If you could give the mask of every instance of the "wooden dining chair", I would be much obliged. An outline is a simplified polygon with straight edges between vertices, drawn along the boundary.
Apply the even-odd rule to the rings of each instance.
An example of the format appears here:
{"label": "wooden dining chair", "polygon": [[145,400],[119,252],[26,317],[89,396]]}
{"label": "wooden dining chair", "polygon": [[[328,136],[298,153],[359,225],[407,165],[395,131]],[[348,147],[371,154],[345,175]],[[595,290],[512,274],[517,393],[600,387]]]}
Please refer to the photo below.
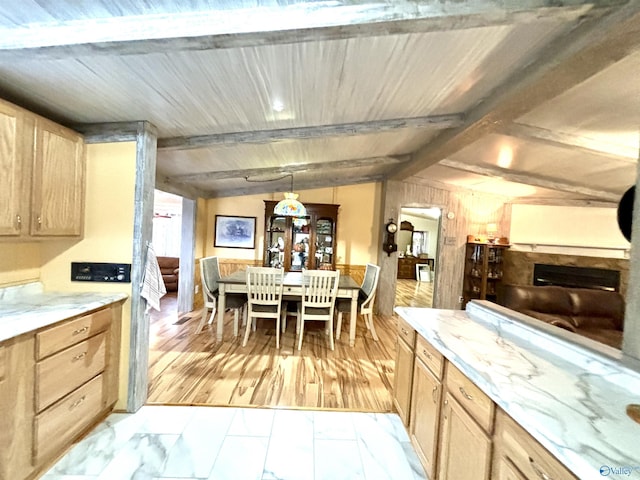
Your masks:
{"label": "wooden dining chair", "polygon": [[246,329],[243,342],[243,347],[247,344],[251,327],[258,318],[265,318],[274,319],[276,323],[275,333],[276,337],[276,347],[280,349],[280,335],[281,309],[283,286],[284,268],[258,267],[248,267],[246,277],[247,293],[248,301]]}
{"label": "wooden dining chair", "polygon": [[[378,342],[378,337],[374,326],[373,317],[373,307],[376,295],[377,286],[380,272],[380,267],[369,262],[366,266],[364,279],[359,292],[358,303],[358,313],[364,316],[365,324],[371,333],[374,340]],[[344,313],[350,314],[351,310],[351,300],[338,300],[336,308],[338,317],[336,327],[336,338],[340,340],[342,321],[342,317]],[[350,319],[350,321],[356,321],[356,319]]]}
{"label": "wooden dining chair", "polygon": [[320,270],[307,270],[303,271],[302,292],[302,297],[298,307],[297,315],[298,319],[297,329],[298,333],[298,350],[301,349],[304,332],[304,325],[305,321],[322,321],[327,322],[327,326],[326,331],[329,337],[330,350],[334,350],[333,327],[333,321],[335,304],[338,288],[340,273],[339,271]]}
{"label": "wooden dining chair", "polygon": [[[219,290],[218,283],[221,277],[219,267],[219,261],[217,256],[205,257],[200,260],[201,286],[204,306],[201,321],[195,333],[199,334],[207,323],[207,315],[209,310],[212,310],[207,324],[213,323],[217,308],[218,290]],[[245,294],[236,293],[232,294],[225,294],[225,304],[226,308],[234,310],[234,337],[238,337],[238,328],[239,318],[247,301],[247,297]]]}

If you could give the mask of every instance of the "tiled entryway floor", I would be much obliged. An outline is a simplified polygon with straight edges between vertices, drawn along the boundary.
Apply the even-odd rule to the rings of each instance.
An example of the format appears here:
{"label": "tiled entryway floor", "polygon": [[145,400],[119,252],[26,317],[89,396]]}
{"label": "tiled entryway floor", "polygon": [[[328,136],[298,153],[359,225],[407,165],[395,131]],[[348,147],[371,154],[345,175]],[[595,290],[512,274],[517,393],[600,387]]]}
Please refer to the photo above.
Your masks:
{"label": "tiled entryway floor", "polygon": [[112,414],[72,449],[41,478],[46,480],[133,479],[289,480],[422,480],[426,478],[399,417],[395,414],[218,407],[164,406],[145,406],[134,414]]}

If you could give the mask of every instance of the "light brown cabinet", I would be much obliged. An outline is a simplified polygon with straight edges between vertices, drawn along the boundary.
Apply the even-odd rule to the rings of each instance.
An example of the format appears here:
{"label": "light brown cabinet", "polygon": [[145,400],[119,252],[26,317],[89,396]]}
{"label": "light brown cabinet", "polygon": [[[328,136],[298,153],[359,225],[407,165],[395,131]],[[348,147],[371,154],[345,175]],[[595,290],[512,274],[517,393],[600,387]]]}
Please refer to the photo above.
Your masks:
{"label": "light brown cabinet", "polygon": [[0,344],[0,370],[5,372],[0,378],[0,480],[32,477],[41,471],[51,460],[112,409],[118,397],[118,370],[120,350],[121,318],[121,302],[106,308],[59,323],[53,326],[8,340]]}
{"label": "light brown cabinet", "polygon": [[443,360],[442,356],[431,347],[422,337],[418,337],[416,344],[416,353],[413,378],[413,386],[411,400],[411,418],[409,430],[410,438],[418,456],[426,472],[428,478],[435,478],[436,468],[436,459],[438,443],[438,434],[440,422],[442,387],[441,383]]}
{"label": "light brown cabinet", "polygon": [[575,476],[570,472],[527,432],[503,411],[499,410],[496,416],[496,432],[494,437],[495,447],[493,462],[495,466],[495,477],[499,480],[537,480],[542,479],[565,480],[578,480]]}
{"label": "light brown cabinet", "polygon": [[0,180],[0,199],[7,208],[0,212],[0,237],[6,239],[26,239],[67,236],[81,236],[83,231],[85,166],[84,140],[80,134],[7,102],[0,100],[0,160],[0,165],[5,173]]}
{"label": "light brown cabinet", "polygon": [[491,466],[491,440],[489,436],[474,420],[448,390],[445,394],[442,411],[442,428],[440,440],[441,448],[439,458],[439,480],[488,480]]}
{"label": "light brown cabinet", "polygon": [[405,426],[409,427],[413,378],[414,350],[416,334],[413,328],[408,325],[403,319],[398,318],[398,335],[395,365],[393,396],[393,402],[396,409]]}
{"label": "light brown cabinet", "polygon": [[398,345],[394,384],[394,406],[407,428],[409,436],[428,478],[443,480],[535,480],[541,479],[566,480],[578,480],[560,462],[492,401],[476,384],[450,362],[428,341],[414,330],[409,323],[402,318],[398,318]]}

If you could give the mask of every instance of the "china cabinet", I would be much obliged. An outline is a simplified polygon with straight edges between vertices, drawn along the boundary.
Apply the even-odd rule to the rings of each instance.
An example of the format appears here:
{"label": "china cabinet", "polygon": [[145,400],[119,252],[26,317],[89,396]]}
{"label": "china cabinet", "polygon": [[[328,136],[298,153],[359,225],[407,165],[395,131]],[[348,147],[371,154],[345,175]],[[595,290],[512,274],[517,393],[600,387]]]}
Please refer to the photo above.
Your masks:
{"label": "china cabinet", "polygon": [[466,244],[463,286],[463,301],[462,308],[464,308],[469,301],[473,299],[496,301],[499,287],[501,283],[503,275],[503,257],[504,251],[510,247],[510,245],[487,243],[479,243],[471,242]]}
{"label": "china cabinet", "polygon": [[265,234],[263,266],[282,267],[287,271],[302,271],[302,269],[317,269],[336,270],[336,236],[338,209],[340,205],[326,204],[305,204],[307,216],[300,218],[274,215],[273,211],[277,201],[265,200]]}

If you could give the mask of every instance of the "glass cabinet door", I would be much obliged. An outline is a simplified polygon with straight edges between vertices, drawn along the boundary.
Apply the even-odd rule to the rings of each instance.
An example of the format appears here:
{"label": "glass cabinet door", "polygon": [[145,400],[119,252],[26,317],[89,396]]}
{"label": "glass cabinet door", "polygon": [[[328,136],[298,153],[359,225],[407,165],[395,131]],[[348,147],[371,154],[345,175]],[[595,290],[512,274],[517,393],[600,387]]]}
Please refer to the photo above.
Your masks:
{"label": "glass cabinet door", "polygon": [[316,239],[315,252],[316,268],[329,270],[333,269],[334,261],[335,244],[334,233],[334,222],[332,219],[322,218],[318,218],[316,225]]}
{"label": "glass cabinet door", "polygon": [[266,251],[265,256],[268,266],[279,268],[284,266],[284,254],[286,238],[286,231],[287,227],[286,222],[286,217],[280,217],[272,216],[269,220],[267,231],[265,237],[266,238],[265,247]]}
{"label": "glass cabinet door", "polygon": [[309,263],[310,246],[309,243],[310,236],[309,217],[305,217],[303,218],[294,218],[292,221],[292,235],[291,256],[290,271],[299,271],[310,268]]}

